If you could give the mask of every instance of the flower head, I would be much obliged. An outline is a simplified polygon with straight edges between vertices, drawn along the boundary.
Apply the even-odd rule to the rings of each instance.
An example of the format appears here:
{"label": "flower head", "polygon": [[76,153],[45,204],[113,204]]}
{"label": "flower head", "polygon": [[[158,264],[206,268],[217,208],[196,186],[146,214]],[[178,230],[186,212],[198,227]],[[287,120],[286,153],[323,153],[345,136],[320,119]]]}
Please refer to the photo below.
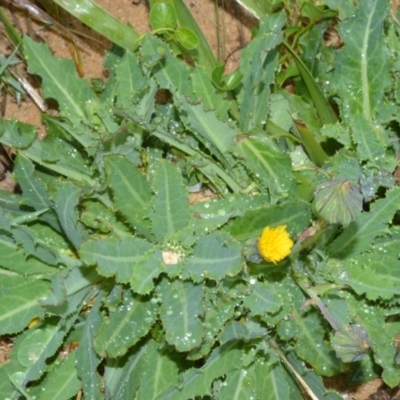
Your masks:
{"label": "flower head", "polygon": [[262,234],[258,240],[258,250],[260,254],[266,261],[271,262],[275,264],[279,262],[285,258],[289,255],[294,244],[286,230],[286,225],[282,225],[275,228],[268,227],[264,228]]}

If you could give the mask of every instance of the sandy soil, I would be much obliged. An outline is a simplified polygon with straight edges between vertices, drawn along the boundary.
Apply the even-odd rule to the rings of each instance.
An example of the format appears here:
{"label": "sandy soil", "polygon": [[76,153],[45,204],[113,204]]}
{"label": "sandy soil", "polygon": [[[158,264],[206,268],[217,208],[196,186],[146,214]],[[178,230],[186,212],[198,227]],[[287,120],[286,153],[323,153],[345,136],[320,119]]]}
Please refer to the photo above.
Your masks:
{"label": "sandy soil", "polygon": [[[216,7],[214,0],[184,0],[203,31],[218,58],[227,61],[227,70],[232,71],[237,67],[239,58],[239,51],[250,39],[250,28],[255,25],[256,21],[231,0],[218,1],[224,3],[224,7]],[[105,51],[110,47],[110,43],[99,35],[84,26],[73,18],[63,14],[63,21],[72,31],[77,33],[76,40],[82,60],[83,71],[86,78],[104,78],[104,71],[102,64]],[[43,29],[43,24],[39,21],[31,23],[31,18],[27,18],[27,12],[19,7],[11,5],[12,0],[0,0],[0,5],[8,12],[20,32],[35,36],[49,44],[54,53],[58,56],[71,58],[71,53],[66,40],[56,29]],[[99,5],[124,22],[132,25],[138,32],[142,33],[148,30],[148,8],[145,0],[95,0]],[[326,383],[343,394],[343,398],[351,400],[379,400],[400,399],[399,394],[384,387],[379,379],[354,388],[349,387],[344,378],[340,377]],[[40,109],[27,97],[18,105],[13,97],[7,97],[3,118],[8,119],[15,118],[34,125],[38,128],[38,133],[43,134]],[[0,337],[0,362],[6,362],[12,343],[8,343]],[[9,50],[5,46],[5,41],[0,39],[0,53],[9,55]]]}

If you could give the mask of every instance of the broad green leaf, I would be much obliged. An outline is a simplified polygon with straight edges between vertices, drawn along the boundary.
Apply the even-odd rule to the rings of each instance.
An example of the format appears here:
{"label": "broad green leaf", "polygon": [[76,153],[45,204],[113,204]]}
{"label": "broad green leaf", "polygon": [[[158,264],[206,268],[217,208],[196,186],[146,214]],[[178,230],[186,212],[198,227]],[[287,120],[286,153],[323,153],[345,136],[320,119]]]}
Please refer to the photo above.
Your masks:
{"label": "broad green leaf", "polygon": [[382,128],[380,129],[367,120],[361,115],[355,115],[351,122],[352,132],[352,137],[357,146],[357,153],[360,159],[368,161],[379,166],[382,166],[382,160],[385,156],[385,149],[387,146],[383,141]]}
{"label": "broad green leaf", "polygon": [[[67,400],[76,395],[81,387],[81,383],[78,378],[76,372],[76,364],[77,362],[75,352],[73,352],[64,359],[60,360],[51,371],[48,372],[43,380],[39,384],[28,389],[28,393],[34,398],[39,398],[45,400]],[[95,399],[92,396],[91,399]]]}
{"label": "broad green leaf", "polygon": [[151,194],[150,187],[142,173],[131,163],[123,157],[119,156],[107,156],[105,159],[105,167],[107,175],[107,181],[113,192],[114,200],[117,209],[126,219],[132,227],[147,238],[152,237],[150,230],[150,221],[145,218],[149,211],[151,202]]}
{"label": "broad green leaf", "polygon": [[36,362],[38,357],[45,351],[47,346],[56,330],[55,326],[50,327],[45,327],[42,329],[37,329],[33,330],[26,335],[23,340],[18,342],[17,351],[16,351],[18,362],[24,367],[30,367]]}
{"label": "broad green leaf", "polygon": [[0,133],[3,134],[6,128],[10,133],[10,146],[15,147],[19,149],[25,149],[31,145],[35,141],[37,133],[35,128],[31,125],[26,124],[16,120],[9,121],[1,121],[0,128]]}
{"label": "broad green leaf", "polygon": [[16,227],[13,227],[11,231],[15,241],[17,245],[23,249],[26,254],[27,258],[31,256],[35,257],[40,260],[49,265],[53,266],[57,266],[60,261],[58,255],[58,251],[54,248],[43,243],[35,234],[32,230],[25,226],[20,226]]}
{"label": "broad green leaf", "polygon": [[164,278],[157,288],[162,300],[160,311],[160,316],[164,326],[166,339],[170,344],[175,346],[178,351],[188,351],[200,345],[203,334],[203,326],[199,317],[204,312],[201,298],[203,290],[201,285],[195,285],[190,282],[183,282],[178,280],[170,281]]}
{"label": "broad green leaf", "polygon": [[133,294],[129,288],[124,293],[122,304],[118,306],[116,310],[109,312],[109,316],[102,323],[99,331],[94,341],[96,352],[102,356],[117,357],[125,354],[130,347],[137,343],[139,339],[146,335],[154,323],[157,317],[157,305],[146,298]]}
{"label": "broad green leaf", "polygon": [[320,20],[326,18],[332,18],[337,16],[336,12],[327,8],[323,6],[317,6],[308,1],[306,1],[302,4],[301,9],[301,15],[304,17],[308,18],[312,21],[315,21]]}
{"label": "broad green leaf", "polygon": [[258,398],[262,398],[266,400],[288,399],[293,398],[290,393],[298,391],[294,383],[282,364],[270,361],[268,362],[256,362],[254,369],[255,369],[254,373],[256,381],[256,387]]}
{"label": "broad green leaf", "polygon": [[361,324],[367,332],[373,353],[373,357],[375,362],[380,365],[383,369],[382,377],[388,386],[394,387],[400,384],[400,366],[394,362],[394,357],[396,352],[395,341],[395,336],[399,333],[400,326],[398,321],[388,321],[385,316],[383,310],[371,303],[360,300],[360,298],[349,297],[347,301],[350,308],[357,317],[357,322]]}
{"label": "broad green leaf", "polygon": [[303,230],[307,228],[311,222],[311,206],[305,202],[298,201],[294,202],[289,201],[278,205],[268,205],[245,212],[243,217],[239,217],[227,225],[224,229],[230,233],[236,239],[243,243],[249,239],[258,237],[266,226],[270,226],[287,225],[287,230],[293,238]]}
{"label": "broad green leaf", "polygon": [[234,320],[229,322],[224,326],[224,329],[220,337],[220,341],[222,345],[230,341],[235,340],[248,340],[250,336],[249,331],[244,323],[242,323]]}
{"label": "broad green leaf", "polygon": [[[220,334],[226,324],[234,318],[235,310],[237,306],[237,300],[235,296],[236,292],[231,293],[223,286],[222,282],[215,285],[205,286],[203,294],[203,299],[204,311],[202,319],[206,331],[200,347],[191,350],[188,359],[195,360],[201,359],[208,355],[217,341],[218,339],[222,345],[226,342],[221,340]],[[225,336],[229,341],[232,337],[228,338]],[[214,307],[217,303],[218,307]]]}
{"label": "broad green leaf", "polygon": [[93,291],[93,286],[103,279],[95,270],[75,265],[74,268],[68,270],[68,275],[56,276],[52,278],[53,288],[53,293],[49,296],[44,297],[40,299],[40,304],[50,312],[55,314],[60,315],[64,318],[75,312],[81,308],[89,292]]}
{"label": "broad green leaf", "polygon": [[181,118],[185,124],[196,136],[200,136],[199,140],[204,141],[205,145],[222,161],[224,160],[224,154],[232,147],[234,138],[238,133],[236,129],[228,124],[223,122],[219,119],[214,111],[205,111],[203,104],[191,104],[186,97],[180,97],[178,103],[178,107],[182,114]]}
{"label": "broad green leaf", "polygon": [[[322,140],[321,134],[320,132],[323,125],[321,120],[314,106],[309,104],[304,98],[284,90],[280,90],[279,94],[289,101],[290,109],[288,110],[293,123],[292,128],[293,132],[297,133],[299,138],[308,140],[308,147],[307,151],[313,147],[315,147],[315,142],[319,144]],[[317,154],[322,151],[320,149],[316,151],[317,156],[317,160],[321,161],[326,160],[326,154]],[[309,135],[311,139],[308,138]]]}
{"label": "broad green leaf", "polygon": [[[19,152],[32,161],[43,166],[49,170],[70,178],[76,181],[88,182],[91,186],[95,186],[95,181],[91,179],[91,171],[88,162],[72,144],[60,137],[49,134],[42,140],[36,139],[31,146]],[[13,147],[13,135],[15,134],[12,121],[0,121],[0,131],[2,134],[0,141],[7,146]],[[17,125],[21,124],[18,120]]]}
{"label": "broad green leaf", "polygon": [[400,199],[400,188],[396,187],[386,192],[386,197],[375,201],[372,205],[369,212],[364,212],[356,221],[352,222],[348,228],[344,230],[340,236],[332,242],[328,249],[333,256],[338,258],[355,256],[363,251],[367,250],[372,243],[374,238],[385,233],[386,228],[388,223],[390,223],[395,213],[399,209]]}
{"label": "broad green leaf", "polygon": [[152,5],[149,17],[149,21],[153,30],[172,29],[176,27],[177,23],[177,19],[173,5],[165,2],[160,2]]}
{"label": "broad green leaf", "polygon": [[333,10],[337,10],[339,13],[339,20],[343,21],[350,17],[354,15],[355,11],[355,8],[357,3],[353,2],[349,2],[348,0],[325,0],[325,2],[329,8]]}
{"label": "broad green leaf", "polygon": [[33,280],[17,286],[1,288],[0,295],[2,299],[0,306],[0,335],[17,333],[23,330],[29,323],[33,319],[37,317],[43,317],[44,313],[44,309],[39,304],[40,299],[50,294],[51,287],[50,283],[38,280]]}
{"label": "broad green leaf", "polygon": [[271,140],[259,140],[255,138],[244,138],[239,141],[236,147],[240,157],[244,158],[244,163],[254,174],[260,181],[264,185],[268,188],[272,196],[279,197],[287,193],[293,184],[292,169],[290,156],[277,149]]}
{"label": "broad green leaf", "polygon": [[294,347],[296,354],[303,360],[312,366],[316,373],[325,376],[332,376],[339,373],[343,370],[343,364],[336,356],[334,352],[326,341],[324,337],[327,328],[327,324],[316,310],[304,310],[302,307],[306,299],[299,289],[293,286],[292,293],[294,299],[290,319],[281,321],[278,326],[278,334],[282,340],[294,340],[296,343]]}
{"label": "broad green leaf", "polygon": [[79,188],[71,182],[57,182],[57,190],[52,198],[54,202],[54,208],[60,223],[66,235],[75,248],[77,250],[85,239],[87,234],[82,225],[78,219],[77,205],[81,194]]}
{"label": "broad green leaf", "polygon": [[[196,62],[201,67],[211,72],[215,66],[216,60],[211,48],[201,29],[196,22],[191,12],[188,8],[183,0],[163,0],[168,3],[173,4],[178,21],[179,27],[191,30],[196,36],[198,38],[199,44],[196,49],[188,53]],[[159,0],[150,0],[150,4],[154,3]]]}
{"label": "broad green leaf", "polygon": [[199,368],[193,368],[187,371],[180,376],[179,386],[171,386],[161,393],[155,400],[185,400],[199,396],[204,396],[211,395],[211,387],[214,380],[225,375],[229,372],[240,368],[242,352],[235,341],[216,348],[206,360],[205,364]]}
{"label": "broad green leaf", "polygon": [[296,382],[291,377],[285,369],[282,363],[277,362],[271,357],[269,360],[261,358],[247,368],[228,373],[224,382],[218,392],[218,399],[224,400],[237,399],[247,400],[251,398],[263,399],[267,400],[288,399],[300,398],[301,394],[296,386]]}
{"label": "broad green leaf", "polygon": [[191,218],[188,201],[188,191],[183,185],[180,171],[169,162],[162,160],[156,166],[152,185],[155,196],[153,203],[155,212],[151,214],[151,218],[153,226],[153,231],[159,242],[167,241],[173,238],[180,231],[189,226]]}
{"label": "broad green leaf", "polygon": [[241,132],[245,133],[261,127],[266,122],[271,91],[270,87],[275,79],[275,72],[278,66],[278,54],[276,48],[282,41],[283,38],[281,30],[286,21],[284,13],[277,13],[266,18],[261,22],[260,31],[256,38],[252,40],[243,52],[242,57],[247,60],[251,66],[245,64],[241,69],[243,76],[243,87],[239,97],[240,109],[239,127]]}
{"label": "broad green leaf", "polygon": [[137,394],[136,400],[143,400],[154,399],[164,390],[172,384],[178,384],[178,364],[172,359],[172,354],[165,350],[159,348],[160,344],[154,341],[150,341],[146,347],[145,362],[143,367],[140,385]]}
{"label": "broad green leaf", "polygon": [[269,197],[264,194],[256,196],[250,196],[241,193],[239,194],[234,194],[223,199],[210,198],[210,200],[195,203],[191,206],[191,210],[194,216],[193,223],[196,231],[198,235],[201,235],[212,232],[223,225],[232,218],[243,216],[244,212],[253,209],[261,207],[269,201]]}
{"label": "broad green leaf", "polygon": [[360,113],[368,120],[373,120],[377,113],[382,102],[384,93],[389,84],[388,77],[388,68],[389,54],[383,34],[383,25],[385,17],[389,14],[389,2],[386,0],[361,1],[355,14],[340,24],[338,28],[341,38],[345,44],[337,54],[334,78],[337,88],[337,92],[341,99],[342,107],[342,115],[346,120],[350,117]]}
{"label": "broad green leaf", "polygon": [[67,333],[71,328],[77,317],[77,312],[64,320],[54,317],[39,325],[35,329],[26,331],[16,339],[11,358],[12,363],[17,362],[22,366],[23,373],[19,382],[21,387],[25,387],[29,382],[38,380],[45,372],[47,364],[50,358],[55,354],[62,344]]}
{"label": "broad green leaf", "polygon": [[194,32],[189,29],[185,28],[180,28],[175,31],[175,40],[183,47],[188,50],[193,50],[197,47],[199,43],[199,39],[197,37]]}
{"label": "broad green leaf", "polygon": [[118,63],[115,70],[116,80],[114,92],[113,94],[116,99],[116,106],[125,109],[131,107],[135,98],[142,90],[146,88],[146,78],[143,73],[140,66],[139,61],[136,55],[129,52],[126,52]]}
{"label": "broad green leaf", "polygon": [[12,241],[9,236],[4,235],[0,235],[0,251],[1,255],[0,262],[0,267],[1,267],[25,276],[40,274],[55,273],[54,268],[33,257],[28,257],[25,251],[20,248],[17,244]]}
{"label": "broad green leaf", "polygon": [[31,206],[37,210],[48,209],[51,203],[44,182],[34,176],[34,167],[31,161],[20,153],[19,152],[14,162],[14,167],[13,174],[21,188],[22,192],[22,202],[27,205]]}
{"label": "broad green leaf", "polygon": [[154,36],[150,35],[146,35],[142,43],[141,49],[142,61],[144,65],[153,68],[153,74],[158,84],[162,88],[167,89],[173,93],[179,95],[185,94],[186,96],[193,97],[191,90],[189,68],[187,64],[181,60],[178,59],[172,54],[170,49],[167,44]]}
{"label": "broad green leaf", "polygon": [[359,295],[365,294],[368,299],[375,300],[379,298],[388,300],[392,298],[396,295],[400,295],[400,278],[399,274],[400,262],[397,258],[390,255],[386,255],[382,246],[380,252],[376,246],[371,246],[374,250],[374,254],[362,253],[356,258],[347,258],[343,260],[332,259],[327,261],[331,273],[335,278],[335,282],[350,286]]}
{"label": "broad green leaf", "polygon": [[76,352],[76,372],[82,384],[83,393],[85,398],[93,400],[98,400],[102,399],[100,374],[97,371],[98,365],[100,364],[101,360],[99,356],[95,351],[94,346],[94,338],[99,329],[101,322],[100,307],[102,303],[102,293],[99,293],[97,298],[93,306],[89,312],[84,325],[82,335],[80,339],[79,346]]}
{"label": "broad green leaf", "polygon": [[86,264],[97,264],[97,270],[103,276],[107,277],[116,276],[117,282],[124,283],[133,282],[133,288],[140,293],[147,292],[148,285],[152,285],[151,280],[161,272],[160,257],[159,252],[153,252],[153,245],[139,238],[127,237],[119,241],[112,238],[96,240],[97,241],[90,240],[83,243],[79,250],[81,258]]}
{"label": "broad green leaf", "polygon": [[251,370],[245,368],[232,371],[226,375],[223,385],[218,392],[218,399],[223,400],[233,399],[238,400],[247,400],[254,395],[254,388],[255,380]]}
{"label": "broad green leaf", "polygon": [[80,218],[81,222],[88,227],[100,233],[110,233],[118,238],[122,238],[131,234],[129,231],[127,226],[117,219],[116,215],[111,210],[107,208],[101,203],[97,201],[88,201],[83,204],[84,211],[81,213]]}
{"label": "broad green leaf", "polygon": [[[44,97],[55,99],[58,103],[62,114],[76,125],[78,126],[82,121],[89,122],[85,111],[88,102],[96,100],[95,96],[90,87],[87,80],[82,79],[78,77],[76,70],[71,60],[56,58],[52,55],[46,44],[34,42],[29,36],[24,36],[24,50],[28,64],[28,72],[40,75],[43,81]],[[64,84],[68,81],[68,85]]]}
{"label": "broad green leaf", "polygon": [[0,190],[0,205],[3,212],[8,214],[13,217],[24,216],[27,214],[22,210],[21,209],[19,205],[20,199],[20,195],[8,192],[9,191]]}
{"label": "broad green leaf", "polygon": [[196,98],[201,99],[205,111],[215,110],[216,114],[218,118],[224,121],[228,119],[228,113],[230,105],[228,101],[219,94],[216,90],[211,81],[209,73],[199,68],[195,68],[191,74],[191,79],[193,87],[193,91],[196,96]]}
{"label": "broad green leaf", "polygon": [[286,301],[282,298],[282,294],[275,288],[276,284],[272,284],[268,282],[261,282],[257,281],[251,285],[251,289],[250,295],[246,297],[243,303],[245,307],[249,308],[253,315],[264,315],[269,313],[272,314],[278,312],[282,306],[283,301]]}
{"label": "broad green leaf", "polygon": [[146,252],[140,260],[136,264],[134,270],[133,268],[132,276],[130,280],[130,285],[132,289],[135,293],[142,294],[149,294],[153,290],[154,286],[154,282],[153,280],[159,276],[161,272],[165,271],[165,265],[161,263],[162,258],[162,254],[160,250],[154,247],[150,251]]}
{"label": "broad green leaf", "polygon": [[4,398],[11,398],[15,393],[15,386],[11,382],[9,378],[20,371],[21,367],[18,363],[2,363],[0,366],[0,392]]}
{"label": "broad green leaf", "polygon": [[125,356],[116,358],[107,358],[105,368],[104,378],[105,386],[105,400],[131,400],[135,398],[141,379],[146,360],[146,355],[147,345],[145,344],[133,346]]}
{"label": "broad green leaf", "polygon": [[189,278],[196,282],[200,282],[206,279],[210,279],[218,281],[227,276],[233,276],[239,273],[243,267],[243,261],[241,255],[241,246],[228,234],[221,232],[215,232],[201,238],[197,241],[193,250],[193,255],[185,262],[182,273],[183,278]]}

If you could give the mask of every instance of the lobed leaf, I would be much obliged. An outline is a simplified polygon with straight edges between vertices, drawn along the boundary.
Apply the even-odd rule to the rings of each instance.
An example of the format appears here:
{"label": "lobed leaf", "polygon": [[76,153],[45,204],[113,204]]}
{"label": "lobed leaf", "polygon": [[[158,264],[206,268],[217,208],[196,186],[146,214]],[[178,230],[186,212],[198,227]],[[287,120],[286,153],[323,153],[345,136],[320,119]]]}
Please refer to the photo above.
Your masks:
{"label": "lobed leaf", "polygon": [[130,162],[121,156],[107,156],[105,159],[105,167],[107,175],[107,181],[112,190],[115,204],[117,209],[127,220],[133,229],[137,230],[141,234],[148,238],[152,237],[150,229],[150,221],[144,218],[149,214],[151,199],[151,193],[149,185],[140,171]]}
{"label": "lobed leaf", "polygon": [[134,294],[129,289],[125,289],[122,302],[115,311],[110,311],[109,316],[101,325],[94,342],[96,352],[102,356],[117,357],[123,355],[144,336],[147,334],[157,317],[157,305],[148,299]]}
{"label": "lobed leaf", "polygon": [[37,317],[43,317],[44,313],[43,309],[39,304],[39,300],[50,293],[50,283],[39,280],[35,280],[33,281],[29,281],[19,285],[10,287],[5,287],[0,290],[0,294],[2,301],[0,304],[0,335],[17,333],[23,330],[29,323],[33,319]]}
{"label": "lobed leaf", "polygon": [[[46,169],[70,178],[73,180],[88,183],[92,186],[96,184],[91,178],[91,173],[87,159],[82,156],[75,146],[58,136],[54,135],[47,135],[44,139],[40,140],[36,139],[30,146],[19,152],[32,161],[45,167]],[[2,134],[0,141],[7,146],[12,147],[15,133],[14,124],[18,125],[18,129],[21,129],[22,123],[13,121],[0,121],[0,131]],[[29,129],[35,133],[35,128],[29,124]]]}
{"label": "lobed leaf", "polygon": [[76,395],[81,387],[81,383],[77,375],[75,366],[77,362],[75,352],[73,352],[64,359],[60,360],[51,371],[48,372],[45,377],[40,383],[41,384],[28,389],[28,393],[34,398],[39,398],[45,400],[55,400],[53,399],[67,400]]}
{"label": "lobed leaf", "polygon": [[199,396],[206,396],[212,394],[211,387],[214,380],[225,375],[229,372],[240,368],[241,364],[241,357],[242,353],[236,342],[233,342],[216,348],[206,360],[205,364],[199,368],[193,368],[181,374],[179,384],[171,386],[162,392],[155,400],[185,400]]}
{"label": "lobed leaf", "polygon": [[283,41],[282,28],[286,22],[286,18],[284,13],[277,13],[266,17],[262,22],[259,28],[259,34],[246,47],[243,51],[242,56],[246,62],[241,67],[241,71],[243,75],[243,86],[238,98],[240,107],[239,127],[242,133],[246,133],[260,128],[265,123],[267,115],[271,92],[271,86],[275,79],[275,72],[278,66],[278,54],[276,47]]}
{"label": "lobed leaf", "polygon": [[146,35],[142,43],[141,49],[142,61],[144,65],[150,68],[153,68],[152,72],[160,88],[167,89],[178,96],[183,94],[190,97],[193,97],[191,90],[189,68],[187,64],[181,60],[177,59],[172,53],[167,44],[154,36]]}
{"label": "lobed leaf", "polygon": [[188,351],[200,345],[203,334],[203,326],[200,320],[200,316],[203,311],[202,299],[203,290],[201,286],[192,283],[175,280],[171,281],[163,279],[157,288],[162,300],[160,311],[160,315],[165,331],[166,340],[171,344],[175,346],[178,351]]}
{"label": "lobed leaf", "polygon": [[101,361],[99,355],[95,352],[94,345],[94,338],[101,325],[100,307],[102,303],[102,297],[100,292],[86,319],[83,328],[82,336],[80,338],[79,346],[76,352],[76,372],[78,377],[81,382],[83,391],[85,398],[93,400],[102,399],[101,386],[101,380],[97,369]]}
{"label": "lobed leaf", "polygon": [[171,353],[166,350],[160,349],[160,345],[156,341],[152,340],[146,345],[146,350],[140,385],[137,394],[136,400],[143,400],[154,399],[163,391],[172,384],[178,384],[178,366]]}
{"label": "lobed leaf", "polygon": [[104,381],[105,383],[105,400],[132,400],[135,396],[140,383],[144,365],[145,365],[145,360],[147,345],[141,343],[133,346],[125,356],[117,358],[108,358],[105,365]]}
{"label": "lobed leaf", "polygon": [[191,219],[188,202],[188,191],[184,187],[182,182],[181,173],[168,161],[160,160],[156,166],[152,185],[155,195],[153,203],[154,205],[154,211],[151,215],[154,233],[159,242],[171,240],[178,232],[188,227],[190,223]]}
{"label": "lobed leaf", "polygon": [[334,352],[324,338],[327,326],[318,313],[314,310],[306,311],[301,308],[306,299],[302,293],[293,285],[292,292],[294,300],[290,319],[281,321],[278,326],[278,334],[282,340],[286,340],[294,339],[296,343],[294,347],[296,353],[298,357],[310,364],[318,375],[331,376],[340,373],[343,369],[343,364],[336,356]]}
{"label": "lobed leaf", "polygon": [[54,208],[65,234],[77,250],[85,239],[87,234],[79,220],[77,209],[77,205],[81,194],[79,188],[71,182],[59,182],[57,185],[57,190],[52,198],[54,202]]}
{"label": "lobed leaf", "polygon": [[344,230],[342,234],[332,242],[328,248],[329,252],[336,258],[353,257],[369,248],[375,237],[381,235],[385,232],[387,224],[391,221],[395,213],[398,209],[398,205],[400,202],[400,188],[396,187],[386,192],[386,197],[375,201],[371,206],[370,212],[364,212],[356,221],[352,222],[348,228]]}
{"label": "lobed leaf", "polygon": [[161,272],[165,271],[165,265],[161,262],[162,258],[162,253],[159,249],[154,247],[141,258],[136,264],[131,276],[130,285],[134,292],[140,294],[149,294],[153,290],[154,286],[153,280],[159,276]]}
{"label": "lobed leaf", "polygon": [[239,273],[243,267],[243,263],[241,255],[241,247],[229,234],[222,232],[215,232],[206,236],[199,238],[196,243],[193,250],[193,254],[184,264],[182,275],[184,279],[189,278],[196,282],[200,282],[207,278],[218,281],[227,276],[233,276]]}
{"label": "lobed leaf", "polygon": [[225,159],[224,154],[232,148],[234,137],[238,134],[237,130],[228,124],[223,122],[219,119],[214,111],[205,111],[203,104],[191,104],[187,98],[183,96],[179,98],[177,106],[182,114],[181,117],[184,123],[195,135],[200,136],[199,140],[204,141],[206,147],[218,157],[222,163]]}
{"label": "lobed leaf", "polygon": [[236,147],[240,157],[244,158],[244,163],[259,180],[264,185],[269,189],[271,196],[276,197],[282,196],[288,192],[293,183],[291,160],[288,155],[277,149],[271,141],[261,141],[254,138],[244,138],[239,141]]}
{"label": "lobed leaf", "polygon": [[115,86],[113,92],[116,99],[116,106],[123,109],[127,109],[132,106],[136,95],[138,95],[145,89],[148,82],[142,70],[137,55],[130,52],[126,52],[119,61],[115,69]]}
{"label": "lobed leaf", "polygon": [[251,291],[249,295],[244,300],[243,305],[248,308],[249,308],[253,315],[259,315],[272,314],[277,312],[281,309],[283,301],[282,295],[275,285],[268,282],[261,282],[257,281],[251,285]]}
{"label": "lobed leaf", "polygon": [[143,239],[132,237],[127,237],[119,241],[112,238],[97,240],[95,241],[91,240],[84,242],[79,251],[82,260],[88,264],[96,263],[98,272],[103,276],[107,277],[116,276],[116,281],[120,283],[127,283],[131,281],[134,288],[140,292],[147,291],[145,288],[151,285],[152,278],[157,276],[161,272],[160,257],[159,253],[153,251],[153,245]]}
{"label": "lobed leaf", "polygon": [[342,116],[347,118],[361,113],[368,120],[373,120],[377,113],[382,102],[384,93],[389,84],[387,79],[389,75],[388,70],[389,53],[387,48],[385,38],[382,34],[383,25],[385,18],[389,13],[389,1],[381,1],[361,2],[357,11],[338,26],[340,35],[345,45],[337,54],[334,78],[342,104]]}
{"label": "lobed leaf", "polygon": [[[54,98],[59,104],[61,113],[76,125],[79,125],[83,121],[89,123],[87,116],[84,111],[88,102],[96,100],[95,96],[90,87],[88,81],[78,77],[77,73],[72,61],[54,57],[46,44],[34,42],[29,36],[24,36],[24,50],[28,63],[28,72],[40,75],[43,81],[44,96],[47,98]],[[63,83],[68,81],[68,87]]]}
{"label": "lobed leaf", "polygon": [[192,214],[194,215],[193,222],[196,231],[198,235],[201,235],[212,232],[223,225],[231,219],[239,216],[243,216],[244,212],[251,209],[260,208],[269,201],[269,196],[265,194],[250,197],[247,194],[237,193],[222,199],[212,198],[208,201],[197,202],[191,205]]}
{"label": "lobed leaf", "polygon": [[18,383],[17,387],[19,391],[24,391],[27,385],[31,382],[37,380],[45,373],[48,361],[56,352],[60,348],[67,333],[75,322],[77,317],[76,313],[65,320],[54,318],[47,319],[45,323],[41,324],[34,329],[26,331],[16,339],[11,358],[11,363],[19,363],[21,372],[14,377],[14,382]]}
{"label": "lobed leaf", "polygon": [[394,362],[394,357],[396,352],[395,341],[395,336],[399,333],[400,325],[398,321],[389,321],[386,317],[383,309],[363,300],[351,296],[347,300],[348,305],[353,314],[356,315],[357,320],[364,328],[368,335],[373,353],[374,361],[383,368],[383,372],[381,376],[388,386],[393,387],[397,386],[400,382],[400,366]]}
{"label": "lobed leaf", "polygon": [[398,273],[400,266],[400,261],[396,259],[391,255],[386,255],[383,250],[377,251],[374,245],[375,254],[366,253],[362,253],[356,258],[347,258],[342,261],[333,259],[328,261],[328,265],[332,275],[335,276],[335,282],[350,286],[359,295],[365,294],[368,299],[375,300],[379,298],[388,300],[400,294],[400,278]]}
{"label": "lobed leaf", "polygon": [[273,205],[269,204],[262,207],[251,210],[244,213],[243,217],[238,217],[223,228],[227,231],[236,239],[243,243],[249,239],[258,237],[266,226],[270,226],[287,225],[288,232],[293,237],[309,226],[311,219],[311,206],[305,202],[295,201],[288,201],[279,205]]}

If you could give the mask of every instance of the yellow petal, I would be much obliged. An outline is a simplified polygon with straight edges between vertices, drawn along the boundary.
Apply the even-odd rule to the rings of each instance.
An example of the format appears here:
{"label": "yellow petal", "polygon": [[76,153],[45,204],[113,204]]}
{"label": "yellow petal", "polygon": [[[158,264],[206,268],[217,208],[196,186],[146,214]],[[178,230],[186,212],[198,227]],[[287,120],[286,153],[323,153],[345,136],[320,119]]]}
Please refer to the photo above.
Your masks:
{"label": "yellow petal", "polygon": [[258,241],[258,250],[260,254],[266,261],[271,262],[275,264],[279,262],[285,258],[289,255],[294,244],[286,230],[286,225],[282,225],[274,228],[268,227],[264,228],[261,236]]}

